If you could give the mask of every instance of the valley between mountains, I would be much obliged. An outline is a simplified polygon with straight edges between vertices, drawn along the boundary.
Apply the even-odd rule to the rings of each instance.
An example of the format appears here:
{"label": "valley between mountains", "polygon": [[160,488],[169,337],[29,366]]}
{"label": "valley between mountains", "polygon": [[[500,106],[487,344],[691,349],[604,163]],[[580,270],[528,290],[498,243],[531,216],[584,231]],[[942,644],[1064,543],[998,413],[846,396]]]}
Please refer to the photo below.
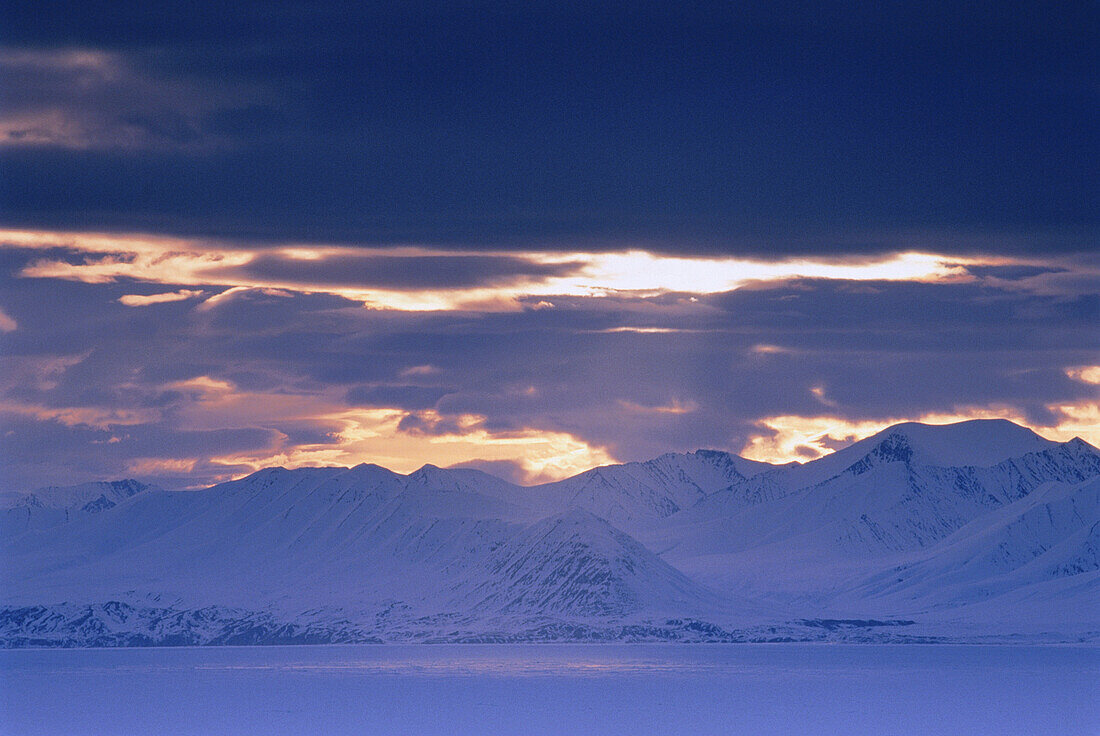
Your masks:
{"label": "valley between mountains", "polygon": [[523,488],[477,470],[424,467],[406,476],[381,467],[270,469],[199,491],[165,491],[130,480],[4,494],[0,532],[0,645],[57,647],[386,642],[685,641],[1072,642],[1100,640],[1100,450],[1078,439],[1056,444],[1005,420],[981,420],[949,425],[900,424],[813,462],[775,466],[708,449],[593,469],[559,482]]}

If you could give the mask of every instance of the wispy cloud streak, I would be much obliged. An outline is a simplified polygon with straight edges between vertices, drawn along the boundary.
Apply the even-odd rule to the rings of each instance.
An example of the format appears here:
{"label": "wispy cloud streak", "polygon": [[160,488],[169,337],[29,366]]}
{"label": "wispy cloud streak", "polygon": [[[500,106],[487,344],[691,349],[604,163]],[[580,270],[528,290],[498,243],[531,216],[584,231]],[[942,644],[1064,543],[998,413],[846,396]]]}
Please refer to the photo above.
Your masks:
{"label": "wispy cloud streak", "polygon": [[[714,294],[765,283],[799,279],[854,281],[942,282],[975,280],[968,265],[1002,263],[1005,259],[946,257],[928,253],[908,252],[876,257],[756,261],[743,258],[685,258],[638,251],[608,252],[516,252],[510,253],[434,251],[422,248],[372,248],[296,247],[259,251],[226,244],[163,238],[98,234],[70,234],[9,231],[0,233],[0,241],[22,248],[63,249],[81,258],[39,258],[22,269],[21,276],[103,284],[124,279],[187,287],[222,286],[225,290],[206,300],[211,305],[243,289],[276,289],[291,292],[333,294],[372,308],[411,311],[465,310],[494,311],[553,307],[552,297],[658,296],[667,293]],[[439,272],[428,279],[456,282],[427,288],[425,272]],[[656,330],[673,328],[624,326],[612,329]]]}

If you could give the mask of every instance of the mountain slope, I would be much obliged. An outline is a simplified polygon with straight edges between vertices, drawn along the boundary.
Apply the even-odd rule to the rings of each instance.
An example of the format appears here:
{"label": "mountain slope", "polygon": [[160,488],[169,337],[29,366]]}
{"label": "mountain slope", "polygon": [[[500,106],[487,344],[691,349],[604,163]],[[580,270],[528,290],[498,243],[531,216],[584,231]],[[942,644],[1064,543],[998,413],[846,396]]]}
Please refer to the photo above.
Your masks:
{"label": "mountain slope", "polygon": [[[653,528],[639,538],[677,567],[712,586],[748,594],[777,594],[822,600],[852,586],[851,580],[891,565],[897,556],[934,546],[975,519],[1023,499],[1046,482],[1074,483],[1100,475],[1100,452],[1078,439],[1064,444],[1048,443],[1045,449],[985,467],[943,467],[918,463],[912,448],[888,430],[875,445],[860,444],[861,456],[846,452],[846,466],[828,478],[803,488],[791,489],[799,478],[824,475],[821,469],[791,468],[792,478],[774,478],[784,471],[772,471],[773,496],[748,499],[741,485],[710,496],[694,508],[670,517],[665,525]],[[835,459],[825,471],[838,471]],[[760,482],[760,477],[749,480],[749,486]]]}
{"label": "mountain slope", "polygon": [[469,573],[460,585],[470,589],[463,592],[462,607],[511,614],[557,614],[575,618],[598,616],[627,616],[643,611],[684,614],[697,612],[701,607],[713,609],[718,602],[714,595],[686,577],[627,535],[607,522],[579,508],[531,525],[496,549],[480,568]]}
{"label": "mountain slope", "polygon": [[934,601],[941,606],[982,600],[1006,591],[1056,578],[1073,576],[1100,570],[1100,477],[1076,484],[1049,483],[1024,498],[969,523],[936,546],[896,569],[869,582],[863,594]]}
{"label": "mountain slope", "polygon": [[132,479],[88,483],[65,487],[51,486],[24,493],[5,493],[0,520],[0,538],[9,537],[33,529],[43,529],[63,523],[80,514],[96,513],[111,508],[130,497],[156,488]]}
{"label": "mountain slope", "polygon": [[692,507],[710,494],[763,472],[773,467],[721,452],[709,450],[700,450],[692,453],[680,454],[670,453],[646,462],[599,467],[564,480],[526,489],[525,494],[538,509],[548,513],[561,512],[573,507],[580,508],[620,526],[630,529]]}

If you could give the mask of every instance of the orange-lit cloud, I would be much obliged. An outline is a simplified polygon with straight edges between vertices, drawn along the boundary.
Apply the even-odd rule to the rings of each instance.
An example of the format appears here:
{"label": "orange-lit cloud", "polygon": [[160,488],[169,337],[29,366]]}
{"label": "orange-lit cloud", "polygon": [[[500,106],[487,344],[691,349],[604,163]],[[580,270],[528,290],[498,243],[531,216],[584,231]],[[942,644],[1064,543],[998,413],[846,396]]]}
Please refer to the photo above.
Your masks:
{"label": "orange-lit cloud", "polygon": [[[256,470],[265,467],[349,466],[361,463],[375,463],[399,472],[409,473],[427,462],[443,466],[478,460],[513,462],[525,472],[529,482],[542,482],[564,478],[596,466],[616,462],[604,449],[592,446],[566,433],[527,429],[510,432],[493,432],[477,427],[467,427],[452,433],[437,435],[420,435],[401,432],[398,426],[408,412],[392,409],[338,411],[315,419],[340,423],[343,427],[331,435],[332,443],[285,446],[263,453],[244,454],[210,458],[213,463]],[[474,424],[480,425],[484,418],[478,417]]]}
{"label": "orange-lit cloud", "polygon": [[151,423],[158,420],[161,416],[160,412],[154,409],[116,409],[86,406],[50,407],[37,404],[14,402],[1,402],[0,411],[27,416],[44,421],[52,420],[68,426],[83,426],[106,430],[116,426],[132,426]]}
{"label": "orange-lit cloud", "polygon": [[1070,439],[1074,436],[1078,436],[1095,446],[1100,446],[1100,401],[1071,404],[1061,404],[1051,407],[1060,418],[1059,424],[1053,428],[1042,428],[1041,433],[1053,439],[1063,440]]}
{"label": "orange-lit cloud", "polygon": [[815,385],[810,388],[810,391],[817,401],[826,406],[837,408],[837,403],[826,396],[825,386],[820,385]]}
{"label": "orange-lit cloud", "polygon": [[757,344],[751,347],[751,352],[758,355],[772,355],[789,354],[795,352],[794,350],[779,346],[767,344]]}
{"label": "orange-lit cloud", "polygon": [[1100,366],[1082,366],[1067,369],[1066,374],[1071,378],[1086,383],[1100,385]]}
{"label": "orange-lit cloud", "polygon": [[138,476],[168,474],[184,474],[191,473],[199,462],[198,458],[167,459],[163,458],[135,458],[127,463],[127,472]]}
{"label": "orange-lit cloud", "polygon": [[117,300],[127,306],[136,307],[180,301],[195,298],[202,296],[204,292],[200,290],[189,290],[184,289],[174,292],[163,293],[148,295],[124,295]]}
{"label": "orange-lit cloud", "polygon": [[[516,273],[499,283],[462,285],[448,288],[354,286],[256,275],[245,268],[261,256],[256,251],[207,241],[137,235],[0,231],[0,241],[24,248],[64,248],[89,255],[82,263],[45,257],[25,267],[20,275],[98,283],[127,279],[180,286],[226,287],[203,303],[209,308],[246,289],[272,289],[290,292],[334,294],[373,308],[413,311],[450,310],[502,311],[522,308],[523,300],[539,299],[535,307],[552,305],[542,297],[602,297],[614,295],[653,296],[671,292],[706,294],[725,292],[758,283],[801,278],[838,279],[861,281],[956,281],[972,279],[964,266],[987,261],[909,252],[851,261],[806,258],[781,261],[762,261],[740,258],[677,257],[634,250],[619,252],[548,252],[508,253],[508,257],[530,265],[531,273]],[[445,253],[422,248],[351,249],[328,246],[290,246],[266,251],[265,257],[322,262],[329,258],[369,257],[408,259],[444,257]],[[670,328],[631,327],[618,329],[641,332],[666,330]],[[466,252],[471,256],[493,257],[501,254]]]}
{"label": "orange-lit cloud", "polygon": [[[843,393],[843,367],[819,359],[815,309],[834,309],[865,288],[877,294],[859,297],[862,310],[898,309],[878,293],[890,290],[881,280],[963,284],[953,289],[900,289],[902,293],[952,291],[959,305],[1008,303],[994,310],[1012,329],[1023,310],[1052,310],[1059,302],[1047,299],[1008,301],[1004,292],[970,287],[988,277],[972,273],[966,264],[1009,264],[1005,259],[958,259],[917,252],[842,260],[793,259],[771,262],[725,257],[687,258],[636,251],[600,252],[455,253],[414,247],[375,249],[294,244],[264,248],[192,238],[76,233],[0,231],[0,245],[35,251],[21,276],[110,285],[111,317],[117,325],[144,323],[142,341],[163,327],[135,308],[175,302],[194,313],[225,311],[260,294],[279,298],[320,292],[350,300],[279,301],[275,331],[289,348],[274,356],[231,340],[259,323],[249,311],[242,320],[191,319],[178,321],[177,344],[162,343],[153,360],[126,348],[124,327],[66,344],[77,356],[0,356],[0,384],[14,400],[0,409],[64,425],[105,429],[155,423],[161,432],[237,432],[252,439],[218,446],[217,468],[232,476],[265,465],[348,465],[371,461],[406,472],[426,462],[448,465],[477,460],[514,462],[529,479],[554,479],[612,461],[617,453],[643,454],[674,441],[716,444],[764,414],[743,452],[756,460],[809,460],[896,422],[912,419],[933,423],[996,416],[1030,424],[1011,398],[1022,396],[1017,380],[971,396],[944,393],[934,405],[961,409],[914,417],[905,396],[879,417],[857,422],[842,415],[867,410],[835,402]],[[1021,370],[1038,371],[1068,399],[1051,409],[1051,427],[1031,427],[1051,438],[1100,441],[1096,405],[1077,401],[1100,383],[1100,366],[1075,350],[1072,364],[1029,361]],[[366,315],[351,303],[382,310],[549,310],[541,315],[513,315],[500,323],[569,329],[588,334],[620,333],[579,356],[576,366],[544,360],[542,340],[526,340],[513,349],[486,316]],[[724,361],[734,355],[730,386],[768,379],[770,363],[790,408],[779,414],[761,398],[734,402],[716,380],[712,394],[678,367],[706,360]],[[207,479],[212,462],[191,446],[177,457],[151,458],[147,448],[133,450],[143,467],[184,468]],[[358,369],[376,347],[364,324],[394,325],[399,358],[387,353],[369,372]],[[299,307],[317,308],[334,341],[304,339],[305,355],[295,355],[295,333],[313,326]],[[893,319],[866,340],[837,340],[838,352],[853,344],[893,350]],[[0,311],[0,329],[25,329],[31,314],[23,301],[16,321]],[[447,323],[443,342],[423,337],[422,324]],[[479,374],[498,355],[516,356],[515,365]],[[470,341],[451,339],[474,324],[491,328]],[[83,405],[91,397],[136,408],[112,410]],[[848,321],[840,310],[841,330],[860,331],[869,315]],[[212,375],[173,381],[188,364]],[[271,388],[244,390],[221,376],[241,376],[240,380]],[[844,279],[844,285],[792,282],[797,278]],[[454,407],[474,413],[439,415],[428,407]],[[598,359],[616,368],[597,375],[588,367]],[[65,372],[90,355],[97,356],[74,376]],[[458,279],[446,270],[471,255]],[[630,362],[618,363],[620,342],[629,348]],[[703,295],[739,289],[743,291],[714,300]],[[359,390],[366,408],[348,407]],[[661,297],[634,304],[617,297]],[[377,279],[371,269],[379,264],[390,270]],[[686,351],[668,360],[672,345]],[[355,285],[354,278],[387,286]],[[201,351],[216,337],[218,350]],[[188,361],[192,343],[200,360]],[[417,273],[429,261],[432,274]],[[478,271],[487,262],[491,278]]]}
{"label": "orange-lit cloud", "polygon": [[15,331],[18,327],[16,320],[9,315],[2,309],[0,309],[0,332],[10,332]]}
{"label": "orange-lit cloud", "polygon": [[[203,376],[167,386],[193,393],[193,399],[175,415],[181,428],[199,430],[238,426],[243,420],[252,426],[270,427],[300,424],[330,428],[326,442],[293,444],[284,433],[276,446],[257,452],[211,457],[210,463],[251,471],[265,467],[351,466],[361,463],[375,463],[400,472],[410,472],[427,462],[443,466],[475,460],[506,460],[516,463],[531,481],[557,480],[598,465],[616,462],[605,449],[591,445],[567,433],[530,429],[506,432],[490,431],[484,427],[485,417],[461,414],[448,423],[449,431],[438,433],[405,432],[399,425],[411,412],[395,408],[346,408],[333,396],[240,391],[228,382]],[[442,419],[434,412],[420,412],[436,420]]]}
{"label": "orange-lit cloud", "polygon": [[833,415],[807,416],[775,416],[762,419],[757,423],[764,431],[752,437],[739,453],[746,458],[772,463],[803,462],[827,455],[840,447],[870,436],[889,426],[908,421],[915,421],[927,424],[947,424],[975,419],[1006,419],[1026,427],[1049,439],[1061,442],[1080,437],[1091,444],[1100,446],[1100,402],[1084,402],[1077,404],[1053,405],[1048,407],[1059,420],[1055,425],[1042,426],[1028,420],[1023,413],[1011,407],[968,407],[953,412],[924,414],[916,417],[895,417],[856,421]]}

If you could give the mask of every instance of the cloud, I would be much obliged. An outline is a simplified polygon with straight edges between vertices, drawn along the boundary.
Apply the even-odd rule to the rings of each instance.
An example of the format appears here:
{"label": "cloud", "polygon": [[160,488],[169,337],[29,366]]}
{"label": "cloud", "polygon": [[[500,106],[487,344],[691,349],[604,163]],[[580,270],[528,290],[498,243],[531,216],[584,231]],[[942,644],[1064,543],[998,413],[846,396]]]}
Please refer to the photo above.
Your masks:
{"label": "cloud", "polygon": [[122,296],[117,300],[126,306],[137,307],[186,300],[203,296],[205,292],[198,290],[193,290],[181,289],[180,291],[145,295],[130,294]]}
{"label": "cloud", "polygon": [[1053,273],[1064,273],[1067,269],[1049,266],[1019,264],[1011,265],[968,265],[964,266],[967,272],[979,278],[996,279],[1003,281],[1018,281],[1032,278],[1038,276]]}
{"label": "cloud", "polygon": [[1100,366],[1082,366],[1069,368],[1066,371],[1067,376],[1075,380],[1090,384],[1100,384]]}
{"label": "cloud", "polygon": [[125,54],[99,49],[78,48],[0,49],[0,72],[6,80],[4,109],[0,116],[0,147],[50,147],[81,150],[128,150],[186,149],[227,143],[211,127],[207,119],[219,110],[247,105],[259,99],[255,89],[224,83],[200,85],[178,76],[155,74],[137,67]]}
{"label": "cloud", "polygon": [[[113,431],[78,424],[70,426],[54,421],[42,421],[29,416],[4,414],[2,418],[5,432],[0,434],[0,456],[4,457],[1,480],[6,488],[31,489],[45,485],[76,483],[133,476],[135,467],[142,468],[141,479],[174,488],[195,486],[217,480],[227,480],[236,472],[245,470],[214,465],[208,459],[217,453],[241,452],[248,447],[256,448],[270,445],[272,439],[267,432],[251,430],[223,430],[208,432],[183,431],[159,424],[117,428]],[[43,458],[42,447],[52,448],[49,457]],[[192,462],[191,470],[184,472],[181,466]]]}
{"label": "cloud", "polygon": [[652,406],[648,406],[625,400],[619,400],[619,405],[628,412],[636,414],[670,414],[674,415],[687,414],[696,411],[699,407],[697,403],[693,401],[683,402],[674,399],[669,404]]}
{"label": "cloud", "polygon": [[789,354],[794,352],[788,348],[780,346],[768,344],[755,344],[750,349],[752,353],[760,355],[772,355]]}
{"label": "cloud", "polygon": [[409,290],[451,289],[498,285],[518,281],[565,277],[578,271],[584,266],[583,261],[543,262],[530,257],[502,255],[427,253],[403,256],[377,253],[327,252],[310,249],[311,258],[306,259],[269,254],[260,255],[238,269],[243,278],[306,286],[327,286]]}
{"label": "cloud", "polygon": [[90,350],[74,355],[10,355],[0,357],[0,387],[6,393],[10,394],[16,390],[46,392],[55,389],[66,371],[89,357]]}
{"label": "cloud", "polygon": [[447,466],[451,468],[478,470],[519,485],[530,485],[540,482],[539,478],[533,479],[518,461],[510,460],[494,460],[474,459]]}
{"label": "cloud", "polygon": [[[808,279],[848,282],[943,282],[972,280],[962,259],[915,252],[849,259],[803,259],[760,261],[731,257],[687,258],[640,251],[608,252],[531,252],[506,255],[481,253],[454,254],[416,248],[388,251],[376,248],[288,247],[279,252],[262,252],[228,244],[133,235],[69,234],[10,231],[0,234],[2,240],[24,249],[63,248],[83,258],[40,258],[28,264],[19,272],[25,277],[104,283],[125,279],[192,287],[219,285],[227,288],[204,301],[204,310],[253,288],[269,293],[327,293],[358,302],[372,308],[414,311],[517,311],[525,305],[537,306],[548,297],[657,297],[668,294],[684,294],[689,303],[700,295],[724,293],[742,288],[774,288],[775,284]],[[649,332],[674,329],[663,325],[618,325],[607,329]]]}
{"label": "cloud", "polygon": [[[377,463],[401,472],[410,472],[426,462],[447,465],[473,460],[506,461],[517,464],[529,478],[560,479],[597,465],[611,463],[615,460],[602,448],[591,445],[568,434],[528,428],[504,432],[487,429],[483,417],[466,416],[450,419],[436,416],[427,421],[424,416],[391,409],[357,410],[334,410],[332,414],[312,415],[301,420],[333,422],[339,426],[323,443],[285,444],[261,454],[241,454],[212,457],[211,463],[254,470],[275,465],[294,467],[358,464],[364,462]],[[411,416],[415,427],[407,425]],[[422,425],[429,431],[419,431]]]}
{"label": "cloud", "polygon": [[151,409],[145,410],[87,406],[52,407],[3,401],[0,405],[0,413],[19,414],[26,415],[39,420],[54,420],[66,426],[80,426],[108,430],[118,427],[141,425],[156,421],[160,418],[159,412]]}
{"label": "cloud", "polygon": [[18,325],[15,319],[10,316],[7,312],[0,308],[0,332],[11,332],[17,329]]}
{"label": "cloud", "polygon": [[[555,310],[416,311],[366,308],[344,295],[288,291],[272,296],[270,284],[242,287],[204,311],[183,302],[146,309],[126,308],[117,300],[137,290],[129,277],[90,282],[17,276],[44,256],[73,263],[120,250],[110,235],[74,251],[58,235],[34,248],[8,248],[0,276],[6,307],[19,317],[19,330],[4,335],[2,401],[27,410],[3,416],[13,434],[3,447],[6,475],[27,485],[78,477],[123,475],[134,460],[197,461],[188,475],[163,473],[162,482],[179,487],[231,477],[263,464],[352,464],[365,461],[411,470],[427,461],[442,465],[476,460],[521,462],[525,479],[555,477],[605,461],[646,459],[665,452],[710,447],[736,451],[772,431],[760,422],[778,417],[827,418],[878,429],[884,422],[980,409],[1020,419],[1034,427],[1088,427],[1087,410],[1075,421],[1063,407],[1080,407],[1095,398],[1095,386],[1075,376],[1094,363],[1100,341],[1093,328],[1100,310],[1092,291],[1039,294],[980,277],[906,281],[821,278],[786,279],[715,294],[610,290],[555,298]],[[253,250],[186,240],[174,243],[143,240],[126,246],[141,268],[190,263],[191,255],[253,256]],[[801,440],[776,446],[802,459],[818,452],[813,443]],[[203,283],[174,285],[218,294],[238,287]],[[41,466],[40,446],[61,447],[66,455]]]}
{"label": "cloud", "polygon": [[199,458],[166,459],[168,458],[136,458],[128,462],[126,469],[127,473],[143,477],[161,476],[166,474],[171,475],[187,475],[193,473],[196,466],[199,462]]}
{"label": "cloud", "polygon": [[409,378],[423,376],[431,376],[439,374],[440,370],[436,367],[428,364],[408,367],[402,370],[399,375],[404,378]]}

